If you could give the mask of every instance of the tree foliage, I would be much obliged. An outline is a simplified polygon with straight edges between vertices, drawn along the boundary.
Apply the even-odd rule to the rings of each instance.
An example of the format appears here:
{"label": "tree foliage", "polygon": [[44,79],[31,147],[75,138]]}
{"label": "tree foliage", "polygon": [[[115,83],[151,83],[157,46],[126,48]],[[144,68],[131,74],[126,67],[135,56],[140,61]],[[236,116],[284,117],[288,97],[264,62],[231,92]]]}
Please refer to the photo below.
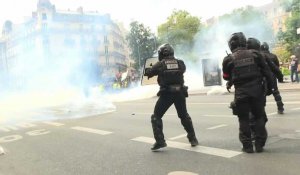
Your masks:
{"label": "tree foliage", "polygon": [[281,46],[279,45],[272,50],[274,54],[276,54],[278,58],[280,61],[280,62],[284,63],[288,63],[290,60],[290,52],[289,52],[286,50],[284,45]]}
{"label": "tree foliage", "polygon": [[287,30],[283,32],[279,32],[277,36],[278,39],[280,44],[285,46],[285,48],[290,54],[296,54],[297,51],[295,50],[299,47],[300,41],[300,34],[297,34],[297,28],[300,28],[300,0],[293,0],[292,1],[288,1],[288,2],[283,4],[283,5],[287,11],[291,13],[290,17],[288,17],[285,24]]}
{"label": "tree foliage", "polygon": [[168,17],[166,22],[162,24],[158,27],[158,35],[160,43],[169,43],[173,46],[175,47],[180,46],[186,46],[187,50],[189,48],[191,49],[194,43],[194,39],[195,35],[200,31],[201,25],[200,18],[190,15],[187,11],[181,10],[174,10],[170,16]]}
{"label": "tree foliage", "polygon": [[131,53],[131,57],[134,59],[135,63],[134,67],[139,71],[143,64],[144,66],[145,59],[152,57],[155,52],[157,43],[156,42],[156,38],[154,34],[151,31],[149,27],[145,27],[143,24],[136,21],[133,21],[130,25],[130,31],[126,38],[128,42],[130,48],[132,52]]}

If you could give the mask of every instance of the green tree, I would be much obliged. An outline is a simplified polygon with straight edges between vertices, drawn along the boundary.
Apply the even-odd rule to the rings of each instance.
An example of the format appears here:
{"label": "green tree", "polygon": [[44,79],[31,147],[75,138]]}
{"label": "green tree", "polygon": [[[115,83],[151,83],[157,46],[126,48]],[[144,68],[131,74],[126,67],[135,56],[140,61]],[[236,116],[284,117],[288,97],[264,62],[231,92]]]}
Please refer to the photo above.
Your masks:
{"label": "green tree", "polygon": [[279,62],[285,63],[289,63],[290,59],[290,52],[289,52],[285,49],[285,45],[278,45],[272,50],[274,54],[276,54],[278,58],[281,61]]}
{"label": "green tree", "polygon": [[283,5],[287,11],[291,13],[290,17],[288,17],[285,24],[286,28],[286,31],[282,32],[279,32],[277,36],[278,39],[280,44],[284,45],[286,50],[291,54],[295,54],[296,51],[295,50],[300,43],[300,37],[299,33],[297,36],[297,28],[300,28],[300,0],[293,0],[285,3]]}
{"label": "green tree", "polygon": [[[171,15],[171,16],[168,17],[166,22],[162,24],[158,27],[158,32],[159,42],[162,43],[170,43],[174,48],[181,47],[176,52],[184,51],[192,49],[194,42],[194,38],[195,36],[199,31],[201,27],[201,23],[200,18],[190,15],[187,11],[181,10],[174,10]],[[186,48],[182,49],[183,45]]]}
{"label": "green tree", "polygon": [[149,27],[145,27],[143,24],[136,21],[132,21],[130,25],[130,31],[126,38],[128,42],[130,48],[132,52],[131,53],[131,57],[134,59],[135,63],[134,68],[135,68],[140,71],[141,67],[144,65],[145,59],[152,57],[155,52],[157,45],[156,41],[156,37],[151,31]]}

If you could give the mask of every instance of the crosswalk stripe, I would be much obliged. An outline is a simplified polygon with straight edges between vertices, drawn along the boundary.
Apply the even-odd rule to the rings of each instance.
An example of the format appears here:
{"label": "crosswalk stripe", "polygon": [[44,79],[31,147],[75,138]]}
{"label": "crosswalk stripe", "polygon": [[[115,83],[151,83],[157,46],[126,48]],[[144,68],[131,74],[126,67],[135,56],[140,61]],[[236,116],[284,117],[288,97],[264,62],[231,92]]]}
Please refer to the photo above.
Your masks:
{"label": "crosswalk stripe", "polygon": [[218,117],[231,118],[236,118],[236,116],[232,115],[202,115],[205,117]]}
{"label": "crosswalk stripe", "polygon": [[78,130],[78,131],[82,131],[96,134],[105,135],[111,134],[112,132],[101,130],[89,128],[77,126],[75,127],[71,127],[71,129]]}
{"label": "crosswalk stripe", "polygon": [[168,139],[170,140],[175,140],[180,138],[185,137],[188,135],[186,134],[182,134],[171,138]]}
{"label": "crosswalk stripe", "polygon": [[219,125],[207,128],[208,129],[210,130],[215,129],[222,127],[228,126],[226,124],[222,124],[220,125]]}
{"label": "crosswalk stripe", "polygon": [[[201,146],[191,147],[191,145],[190,144],[172,141],[167,141],[166,140],[168,147],[181,149],[184,150],[202,153],[210,155],[212,155],[227,158],[231,158],[236,156],[242,154],[242,152],[235,151],[222,149],[218,148],[209,147]],[[146,137],[140,136],[142,137],[137,137],[130,140],[141,142],[153,144],[156,141],[152,138]]]}

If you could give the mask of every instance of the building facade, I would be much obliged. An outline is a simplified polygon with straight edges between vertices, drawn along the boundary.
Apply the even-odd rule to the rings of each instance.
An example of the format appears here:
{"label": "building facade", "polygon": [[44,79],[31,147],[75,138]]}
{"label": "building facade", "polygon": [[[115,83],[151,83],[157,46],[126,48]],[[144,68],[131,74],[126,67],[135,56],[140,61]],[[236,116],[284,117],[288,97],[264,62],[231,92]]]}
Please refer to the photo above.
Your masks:
{"label": "building facade", "polygon": [[23,23],[18,25],[13,24],[11,21],[6,21],[3,27],[0,43],[0,68],[4,67],[0,71],[5,72],[11,76],[14,81],[14,85],[22,84],[27,80],[21,70],[26,70],[25,66],[30,62],[36,66],[41,65],[47,65],[55,70],[56,64],[61,64],[63,58],[71,64],[75,62],[91,62],[97,66],[99,70],[98,78],[114,78],[116,73],[126,71],[129,65],[129,60],[124,37],[118,25],[112,20],[108,14],[102,15],[97,12],[85,12],[81,6],[76,11],[64,10],[66,11],[59,10],[48,0],[39,0],[37,4],[37,9],[32,14],[32,16]]}
{"label": "building facade", "polygon": [[275,35],[280,31],[286,32],[285,22],[286,20],[291,14],[285,10],[282,4],[284,0],[273,0],[271,3],[264,5],[258,8],[272,24],[272,28]]}

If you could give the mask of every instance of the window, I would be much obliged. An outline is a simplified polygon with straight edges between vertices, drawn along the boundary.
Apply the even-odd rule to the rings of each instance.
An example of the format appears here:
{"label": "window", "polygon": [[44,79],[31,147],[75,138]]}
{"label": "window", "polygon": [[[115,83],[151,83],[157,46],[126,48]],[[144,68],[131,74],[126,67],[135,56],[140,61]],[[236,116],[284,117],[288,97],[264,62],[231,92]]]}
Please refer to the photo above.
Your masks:
{"label": "window", "polygon": [[42,20],[47,20],[47,14],[43,13],[42,16]]}

